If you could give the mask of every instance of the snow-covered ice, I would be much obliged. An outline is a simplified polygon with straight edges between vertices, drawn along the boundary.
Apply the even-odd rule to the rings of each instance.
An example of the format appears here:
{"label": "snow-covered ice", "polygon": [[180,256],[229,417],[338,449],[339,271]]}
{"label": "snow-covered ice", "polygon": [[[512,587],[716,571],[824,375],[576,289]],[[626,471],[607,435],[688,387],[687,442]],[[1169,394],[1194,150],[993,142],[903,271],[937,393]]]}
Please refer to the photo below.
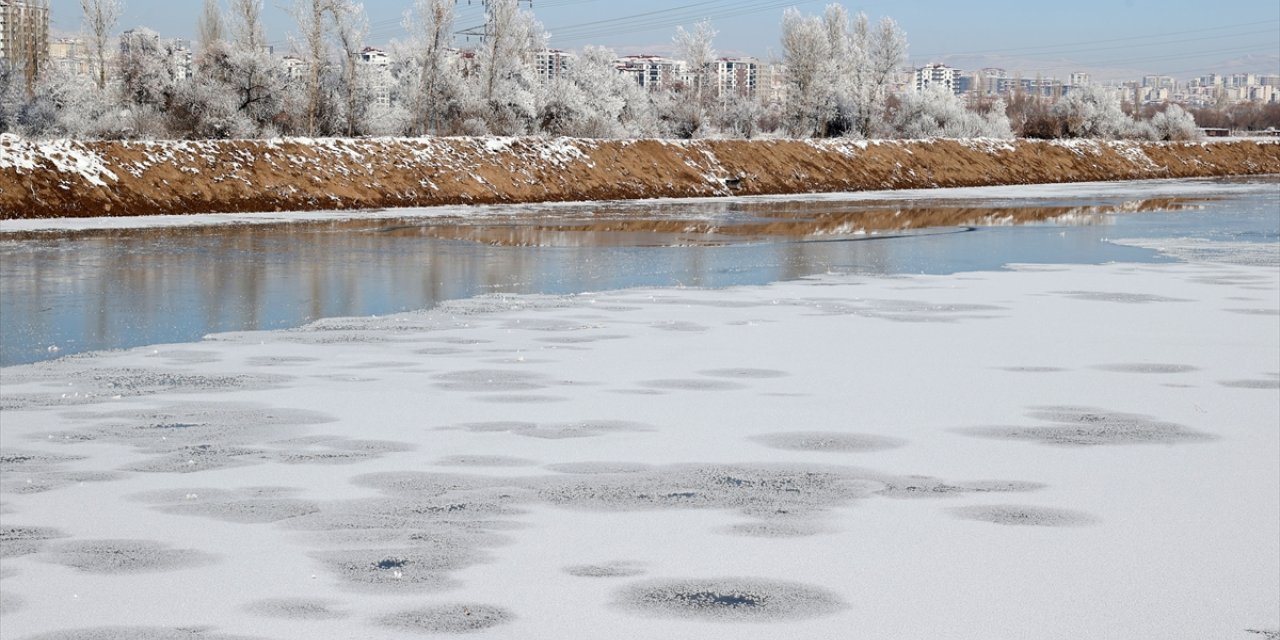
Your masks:
{"label": "snow-covered ice", "polygon": [[1184,263],[1033,267],[945,276],[831,276],[728,290],[653,289],[570,296],[490,296],[387,317],[327,319],[295,330],[210,335],[203,341],[73,357],[2,369],[0,580],[6,638],[193,637],[299,638],[410,637],[465,632],[476,638],[1259,638],[1280,628],[1280,276],[1274,265],[1198,260]]}

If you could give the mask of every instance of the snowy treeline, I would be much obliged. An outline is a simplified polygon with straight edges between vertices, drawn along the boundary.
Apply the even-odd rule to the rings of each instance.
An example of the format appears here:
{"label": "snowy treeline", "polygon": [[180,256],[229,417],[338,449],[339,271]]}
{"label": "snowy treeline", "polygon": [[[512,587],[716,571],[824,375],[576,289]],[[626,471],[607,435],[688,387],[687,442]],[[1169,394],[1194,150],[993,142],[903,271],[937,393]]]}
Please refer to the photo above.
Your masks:
{"label": "snowy treeline", "polygon": [[1169,104],[1161,110],[1151,110],[1145,119],[1140,113],[1130,114],[1119,96],[1095,84],[1075,88],[1054,102],[1034,96],[1017,95],[1008,106],[1006,112],[1016,133],[1024,137],[1039,138],[1086,138],[1185,141],[1199,139],[1200,133],[1195,117],[1176,104]]}
{"label": "snowy treeline", "polygon": [[296,29],[287,58],[270,54],[262,21],[263,0],[230,0],[225,14],[217,0],[203,0],[190,78],[173,61],[184,53],[145,27],[125,32],[117,46],[109,40],[122,12],[121,0],[82,0],[90,79],[48,64],[33,77],[23,69],[0,69],[0,130],[42,137],[103,138],[239,138],[295,136],[540,135],[604,138],[664,137],[673,138],[758,136],[892,138],[959,137],[1008,138],[1018,134],[1081,137],[1187,139],[1197,135],[1193,119],[1176,106],[1140,122],[1124,114],[1118,101],[1099,89],[1074,90],[1054,105],[966,99],[941,88],[917,92],[894,85],[908,48],[905,34],[890,17],[873,24],[864,13],[853,16],[840,4],[830,4],[820,16],[805,15],[793,8],[783,13],[780,69],[785,69],[785,86],[727,90],[716,81],[715,30],[706,22],[676,32],[673,42],[676,58],[687,64],[687,74],[659,89],[645,88],[618,69],[614,51],[588,46],[562,70],[538,69],[537,56],[549,40],[541,24],[515,0],[491,2],[485,37],[473,51],[453,50],[455,0],[416,0],[403,19],[408,38],[395,43],[376,65],[365,58],[369,23],[362,4],[353,0],[291,0]]}

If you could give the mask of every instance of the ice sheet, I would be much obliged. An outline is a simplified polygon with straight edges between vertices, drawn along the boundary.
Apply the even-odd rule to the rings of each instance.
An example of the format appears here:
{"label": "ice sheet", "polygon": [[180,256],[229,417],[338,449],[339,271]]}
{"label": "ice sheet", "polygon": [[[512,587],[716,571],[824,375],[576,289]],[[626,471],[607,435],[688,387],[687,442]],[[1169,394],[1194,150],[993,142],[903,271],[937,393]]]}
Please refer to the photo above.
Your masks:
{"label": "ice sheet", "polygon": [[4,636],[16,638],[105,627],[148,627],[79,637],[183,637],[178,628],[261,638],[419,637],[425,632],[465,632],[476,638],[1256,638],[1280,628],[1280,331],[1280,274],[1272,267],[1196,262],[1158,265],[1047,266],[950,276],[832,276],[729,290],[659,289],[559,297],[491,296],[395,316],[325,320],[296,330],[212,335],[200,342],[81,356],[0,370]]}

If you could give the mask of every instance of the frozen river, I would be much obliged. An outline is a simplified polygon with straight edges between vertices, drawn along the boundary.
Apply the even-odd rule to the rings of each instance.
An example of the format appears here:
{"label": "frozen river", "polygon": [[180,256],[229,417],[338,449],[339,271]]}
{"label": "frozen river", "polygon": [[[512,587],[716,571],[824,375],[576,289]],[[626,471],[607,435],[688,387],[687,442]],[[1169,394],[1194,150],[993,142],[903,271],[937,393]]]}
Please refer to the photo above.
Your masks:
{"label": "frozen river", "polygon": [[[0,222],[0,366],[28,363],[80,352],[189,341],[216,332],[296,327],[321,318],[388,314],[489,293],[564,294],[652,286],[720,287],[764,284],[829,273],[884,274],[940,274],[998,269],[1009,263],[1092,263],[1169,261],[1151,250],[1107,242],[1116,238],[1180,238],[1275,243],[1280,225],[1280,190],[1275,179],[1163,181],[681,201],[430,210],[311,216],[311,221],[265,224],[226,224],[253,220],[247,216],[119,219],[103,221]],[[992,217],[993,224],[938,227],[916,232],[862,230],[860,218],[897,212],[940,220]],[[1009,216],[1026,216],[1031,225],[1007,225]],[[1151,212],[1113,214],[1136,208]]]}
{"label": "frozen river", "polygon": [[[1280,233],[1280,193],[1274,180],[1127,183],[737,200],[558,206],[397,212],[397,219],[314,213],[307,224],[245,226],[248,216],[122,220],[3,224],[4,367],[0,368],[0,598],[6,640],[172,639],[251,640],[448,637],[760,640],[790,638],[1258,639],[1280,636]],[[904,215],[937,227],[912,234],[888,230]],[[49,357],[125,344],[144,347]]]}

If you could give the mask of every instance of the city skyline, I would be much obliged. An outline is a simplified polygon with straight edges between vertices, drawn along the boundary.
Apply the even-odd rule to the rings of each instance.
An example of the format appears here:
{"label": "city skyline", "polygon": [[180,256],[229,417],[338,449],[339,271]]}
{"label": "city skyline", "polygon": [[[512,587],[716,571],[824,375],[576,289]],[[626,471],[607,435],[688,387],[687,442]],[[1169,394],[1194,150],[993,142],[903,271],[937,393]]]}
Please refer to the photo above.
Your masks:
{"label": "city skyline", "polygon": [[[865,11],[871,18],[893,17],[908,34],[910,66],[943,63],[963,69],[999,67],[1029,75],[1064,76],[1074,71],[1087,71],[1100,81],[1122,80],[1153,74],[1187,77],[1210,73],[1280,73],[1280,5],[1253,0],[1228,0],[1213,4],[1212,21],[1206,21],[1206,6],[1169,6],[1143,0],[1110,1],[1090,0],[1069,6],[1045,5],[1029,6],[1004,0],[965,4],[921,1],[906,5],[880,0],[845,6],[851,11]],[[783,10],[792,5],[805,13],[818,14],[830,2],[725,1],[678,2],[660,1],[631,6],[594,0],[535,0],[532,10],[551,36],[550,46],[573,50],[589,45],[608,46],[620,54],[667,53],[674,29],[708,18],[719,32],[715,45],[725,55],[780,56],[779,27]],[[198,2],[188,2],[189,11],[178,11],[164,0],[125,0],[126,11],[116,31],[145,25],[169,37],[190,38],[194,31]],[[370,25],[368,44],[378,46],[407,36],[400,24],[403,11],[413,4],[408,1],[365,3]],[[294,27],[286,2],[264,2],[268,38],[279,51],[288,51]],[[54,33],[68,34],[78,31],[80,13],[78,0],[51,0],[51,26]],[[478,0],[459,4],[457,26],[460,30],[483,23],[483,8]],[[460,36],[455,44],[465,47],[468,39]]]}

